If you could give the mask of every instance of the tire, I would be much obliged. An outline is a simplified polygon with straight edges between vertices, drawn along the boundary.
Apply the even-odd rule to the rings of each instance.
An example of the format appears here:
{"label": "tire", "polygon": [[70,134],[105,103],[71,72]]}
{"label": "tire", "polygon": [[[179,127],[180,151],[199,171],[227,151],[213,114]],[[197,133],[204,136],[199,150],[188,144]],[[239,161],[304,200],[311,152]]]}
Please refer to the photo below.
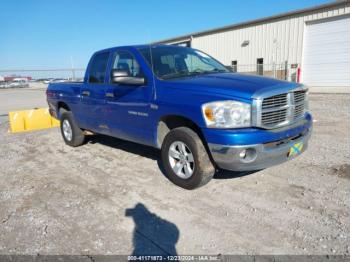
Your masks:
{"label": "tire", "polygon": [[[179,186],[186,189],[194,189],[202,186],[208,183],[212,178],[215,172],[215,168],[211,161],[203,143],[199,136],[192,130],[186,127],[180,127],[172,130],[168,133],[164,139],[161,150],[161,157],[165,172],[165,174],[170,181]],[[185,150],[185,155],[181,152]],[[191,153],[193,157],[190,156]]]}
{"label": "tire", "polygon": [[62,113],[60,110],[60,127],[62,136],[65,143],[70,146],[75,147],[79,146],[83,144],[85,140],[85,137],[83,131],[79,128],[74,119],[72,112],[64,110],[64,112],[62,109]]}

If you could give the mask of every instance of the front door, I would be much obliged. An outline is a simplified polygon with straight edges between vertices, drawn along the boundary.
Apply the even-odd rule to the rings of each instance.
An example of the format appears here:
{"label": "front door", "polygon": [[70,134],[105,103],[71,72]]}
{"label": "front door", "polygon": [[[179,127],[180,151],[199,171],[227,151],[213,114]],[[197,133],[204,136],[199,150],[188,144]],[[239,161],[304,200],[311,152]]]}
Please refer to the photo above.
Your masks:
{"label": "front door", "polygon": [[[146,84],[140,86],[110,83],[106,85],[105,98],[106,96],[105,115],[106,120],[110,133],[110,135],[129,140],[145,144],[149,143],[153,137],[151,127],[149,122],[150,104],[152,93],[152,82],[146,80]],[[132,53],[128,51],[121,50],[114,53],[112,57],[112,61],[111,70],[116,69],[121,69],[128,72],[129,76],[138,77],[145,77],[144,72],[140,66],[140,64]]]}

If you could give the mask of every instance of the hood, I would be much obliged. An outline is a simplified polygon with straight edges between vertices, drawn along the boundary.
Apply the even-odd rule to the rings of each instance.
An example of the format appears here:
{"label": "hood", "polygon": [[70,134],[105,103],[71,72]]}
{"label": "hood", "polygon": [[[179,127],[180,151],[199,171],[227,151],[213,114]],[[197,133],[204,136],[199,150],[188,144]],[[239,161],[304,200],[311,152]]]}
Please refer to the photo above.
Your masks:
{"label": "hood", "polygon": [[267,77],[258,76],[234,73],[219,73],[215,74],[199,75],[192,77],[188,77],[166,80],[162,82],[171,87],[186,89],[190,91],[196,91],[220,94],[227,96],[238,97],[249,100],[253,97],[260,95],[266,92],[270,93],[276,91],[282,93],[299,86],[299,84],[275,79]]}

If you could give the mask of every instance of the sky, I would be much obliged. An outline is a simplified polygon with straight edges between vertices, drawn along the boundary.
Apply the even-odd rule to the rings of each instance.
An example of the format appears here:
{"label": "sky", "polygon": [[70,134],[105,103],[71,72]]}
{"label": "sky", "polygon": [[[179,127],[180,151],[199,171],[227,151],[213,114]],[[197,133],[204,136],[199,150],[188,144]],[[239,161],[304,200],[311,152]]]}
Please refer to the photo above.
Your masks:
{"label": "sky", "polygon": [[13,0],[0,0],[0,70],[7,69],[33,69],[70,68],[72,65],[77,68],[85,68],[92,53],[98,50],[114,46],[150,43],[155,41],[254,19],[330,2],[323,0],[247,0],[243,1],[235,0],[132,0]]}

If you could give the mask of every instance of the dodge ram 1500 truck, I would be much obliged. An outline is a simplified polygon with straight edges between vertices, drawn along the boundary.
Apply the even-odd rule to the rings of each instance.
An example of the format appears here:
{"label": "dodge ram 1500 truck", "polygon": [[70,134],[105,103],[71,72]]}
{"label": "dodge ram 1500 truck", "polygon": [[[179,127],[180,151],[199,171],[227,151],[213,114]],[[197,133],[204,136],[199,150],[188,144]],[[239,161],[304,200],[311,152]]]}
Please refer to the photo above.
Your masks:
{"label": "dodge ram 1500 truck", "polygon": [[65,143],[74,147],[82,145],[86,134],[96,133],[112,136],[161,149],[161,158],[167,178],[178,186],[188,189],[193,189],[208,183],[218,168],[236,171],[247,171],[260,170],[292,159],[306,150],[312,129],[312,117],[308,110],[308,90],[300,84],[263,77],[233,73],[217,60],[198,50],[185,47],[162,45],[141,45],[111,48],[96,52],[89,61],[83,83],[53,83],[48,86],[47,97],[51,115],[60,119],[61,131]]}

